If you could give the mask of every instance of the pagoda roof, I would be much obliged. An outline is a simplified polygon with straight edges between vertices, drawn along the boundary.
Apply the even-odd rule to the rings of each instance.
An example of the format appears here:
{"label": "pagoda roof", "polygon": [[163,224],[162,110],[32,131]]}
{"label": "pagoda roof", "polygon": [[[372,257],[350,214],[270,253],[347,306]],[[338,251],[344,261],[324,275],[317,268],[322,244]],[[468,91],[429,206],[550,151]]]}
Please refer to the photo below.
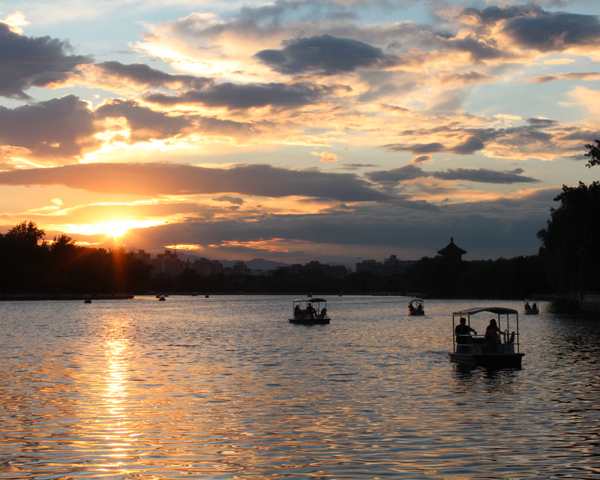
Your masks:
{"label": "pagoda roof", "polygon": [[463,255],[467,253],[466,251],[460,248],[454,244],[453,239],[451,236],[451,240],[449,244],[444,248],[438,251],[437,253],[441,255]]}

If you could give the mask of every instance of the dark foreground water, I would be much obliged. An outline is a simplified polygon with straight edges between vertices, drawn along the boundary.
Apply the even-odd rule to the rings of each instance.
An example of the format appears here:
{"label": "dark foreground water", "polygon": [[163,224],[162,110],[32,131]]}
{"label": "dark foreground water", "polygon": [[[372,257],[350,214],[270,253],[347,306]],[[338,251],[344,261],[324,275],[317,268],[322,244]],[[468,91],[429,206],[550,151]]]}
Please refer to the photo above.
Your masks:
{"label": "dark foreground water", "polygon": [[0,302],[0,479],[244,479],[351,479],[360,478],[453,479],[600,478],[600,320],[547,313],[545,303],[539,316],[520,316],[522,350],[525,354],[522,370],[460,372],[447,360],[452,344],[451,312],[464,308],[495,305],[522,310],[520,302],[427,301],[425,317],[408,317],[403,297],[329,297],[330,326],[308,327],[288,324],[291,297],[171,297],[161,303],[151,296],[128,301],[64,302]]}

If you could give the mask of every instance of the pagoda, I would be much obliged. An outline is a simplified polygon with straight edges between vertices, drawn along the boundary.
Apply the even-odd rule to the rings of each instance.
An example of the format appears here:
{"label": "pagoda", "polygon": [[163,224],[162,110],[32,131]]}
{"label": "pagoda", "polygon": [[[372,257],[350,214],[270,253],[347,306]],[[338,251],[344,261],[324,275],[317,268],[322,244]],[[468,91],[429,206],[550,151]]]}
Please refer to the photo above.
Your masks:
{"label": "pagoda", "polygon": [[446,247],[442,249],[437,252],[439,255],[456,257],[462,261],[462,255],[468,253],[454,244],[452,236],[451,241]]}

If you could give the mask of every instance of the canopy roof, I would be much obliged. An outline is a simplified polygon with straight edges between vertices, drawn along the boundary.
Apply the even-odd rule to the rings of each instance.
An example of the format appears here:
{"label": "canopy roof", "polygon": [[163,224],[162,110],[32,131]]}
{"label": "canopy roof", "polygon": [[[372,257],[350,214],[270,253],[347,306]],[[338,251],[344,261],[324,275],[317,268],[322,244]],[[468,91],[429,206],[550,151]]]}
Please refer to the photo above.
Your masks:
{"label": "canopy roof", "polygon": [[501,307],[487,307],[483,308],[474,308],[458,311],[453,313],[453,315],[473,315],[482,312],[488,312],[496,314],[518,314],[517,310]]}
{"label": "canopy roof", "polygon": [[420,303],[424,303],[424,300],[417,298],[411,300],[407,303],[411,303],[415,302]]}

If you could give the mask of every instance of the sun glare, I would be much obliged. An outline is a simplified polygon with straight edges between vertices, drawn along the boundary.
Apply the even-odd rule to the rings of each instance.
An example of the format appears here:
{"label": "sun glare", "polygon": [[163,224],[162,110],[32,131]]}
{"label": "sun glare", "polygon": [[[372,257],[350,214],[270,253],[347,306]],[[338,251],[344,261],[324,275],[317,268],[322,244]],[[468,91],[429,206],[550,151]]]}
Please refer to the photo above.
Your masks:
{"label": "sun glare", "polygon": [[89,224],[79,224],[57,225],[53,227],[57,229],[69,234],[96,235],[107,235],[115,238],[125,235],[130,229],[143,228],[159,225],[165,222],[161,220],[151,219],[153,220],[125,220],[105,222],[97,222]]}
{"label": "sun glare", "polygon": [[110,236],[115,237],[119,237],[125,234],[131,226],[126,224],[126,222],[114,222],[106,225],[105,232]]}

